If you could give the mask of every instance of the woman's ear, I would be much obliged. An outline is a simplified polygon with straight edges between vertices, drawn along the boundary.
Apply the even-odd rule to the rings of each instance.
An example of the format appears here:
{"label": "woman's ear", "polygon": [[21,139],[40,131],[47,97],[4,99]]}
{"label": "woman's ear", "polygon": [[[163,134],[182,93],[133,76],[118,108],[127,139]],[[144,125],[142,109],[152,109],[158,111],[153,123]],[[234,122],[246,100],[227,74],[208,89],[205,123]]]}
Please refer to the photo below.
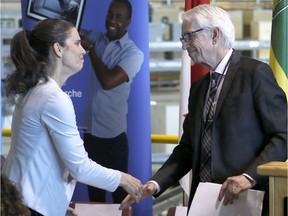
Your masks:
{"label": "woman's ear", "polygon": [[53,50],[56,56],[60,58],[62,57],[62,52],[63,50],[60,44],[58,43],[54,43],[53,46]]}

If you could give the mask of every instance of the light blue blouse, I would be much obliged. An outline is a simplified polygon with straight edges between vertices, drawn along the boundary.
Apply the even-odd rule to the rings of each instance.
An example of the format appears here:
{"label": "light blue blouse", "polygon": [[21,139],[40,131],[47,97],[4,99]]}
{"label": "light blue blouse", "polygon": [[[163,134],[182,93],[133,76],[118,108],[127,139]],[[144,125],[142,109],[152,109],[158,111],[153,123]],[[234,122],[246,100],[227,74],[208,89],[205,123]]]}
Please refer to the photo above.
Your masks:
{"label": "light blue blouse", "polygon": [[121,177],[120,171],[105,168],[89,159],[85,150],[76,125],[76,120],[73,105],[69,96],[65,94],[53,79],[49,79],[47,83],[38,84],[36,87],[29,91],[27,95],[19,101],[15,108],[12,125],[11,147],[3,168],[3,174],[13,181],[23,196],[25,204],[31,208],[46,216],[64,215],[71,199],[77,180],[85,184],[111,191],[115,191],[119,185]]}

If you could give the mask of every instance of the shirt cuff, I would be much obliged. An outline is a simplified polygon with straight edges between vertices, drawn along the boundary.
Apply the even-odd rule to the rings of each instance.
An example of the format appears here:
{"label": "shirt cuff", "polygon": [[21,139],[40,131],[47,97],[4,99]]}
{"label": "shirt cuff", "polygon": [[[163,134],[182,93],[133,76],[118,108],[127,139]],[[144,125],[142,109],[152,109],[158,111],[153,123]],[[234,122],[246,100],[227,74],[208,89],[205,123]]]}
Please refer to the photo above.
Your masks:
{"label": "shirt cuff", "polygon": [[150,182],[156,185],[156,192],[152,195],[154,195],[158,194],[161,190],[161,189],[159,185],[156,181],[152,180],[151,180],[147,182]]}
{"label": "shirt cuff", "polygon": [[248,174],[244,173],[241,175],[245,176],[251,183],[253,188],[255,186],[257,182],[250,176]]}

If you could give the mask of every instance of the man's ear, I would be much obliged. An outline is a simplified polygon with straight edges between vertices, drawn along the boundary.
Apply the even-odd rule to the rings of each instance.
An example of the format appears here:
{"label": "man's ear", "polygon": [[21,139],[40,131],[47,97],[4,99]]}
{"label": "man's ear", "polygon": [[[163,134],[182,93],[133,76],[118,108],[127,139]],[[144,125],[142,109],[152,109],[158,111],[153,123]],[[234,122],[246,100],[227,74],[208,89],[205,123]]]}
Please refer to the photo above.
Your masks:
{"label": "man's ear", "polygon": [[213,39],[218,39],[219,38],[220,30],[218,27],[215,27],[213,30],[212,40]]}
{"label": "man's ear", "polygon": [[53,50],[57,57],[61,58],[62,56],[62,50],[63,52],[62,46],[58,43],[54,43],[53,46]]}
{"label": "man's ear", "polygon": [[220,29],[218,27],[214,27],[216,28],[213,28],[212,37],[212,43],[213,45],[217,44],[218,40],[219,42],[220,33]]}

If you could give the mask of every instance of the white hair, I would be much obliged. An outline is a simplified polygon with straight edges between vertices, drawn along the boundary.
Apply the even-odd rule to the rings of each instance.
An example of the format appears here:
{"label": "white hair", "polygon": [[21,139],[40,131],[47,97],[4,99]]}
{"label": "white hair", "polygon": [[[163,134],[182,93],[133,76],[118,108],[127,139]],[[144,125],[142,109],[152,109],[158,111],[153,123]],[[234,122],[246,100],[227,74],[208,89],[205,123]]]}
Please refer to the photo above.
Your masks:
{"label": "white hair", "polygon": [[195,27],[200,28],[207,28],[212,29],[216,27],[218,27],[219,28],[221,33],[220,42],[222,46],[229,49],[233,47],[233,44],[235,40],[235,29],[233,24],[230,18],[230,16],[226,11],[219,7],[214,5],[208,4],[201,4],[187,11],[182,14],[182,18],[183,22],[185,20]]}

